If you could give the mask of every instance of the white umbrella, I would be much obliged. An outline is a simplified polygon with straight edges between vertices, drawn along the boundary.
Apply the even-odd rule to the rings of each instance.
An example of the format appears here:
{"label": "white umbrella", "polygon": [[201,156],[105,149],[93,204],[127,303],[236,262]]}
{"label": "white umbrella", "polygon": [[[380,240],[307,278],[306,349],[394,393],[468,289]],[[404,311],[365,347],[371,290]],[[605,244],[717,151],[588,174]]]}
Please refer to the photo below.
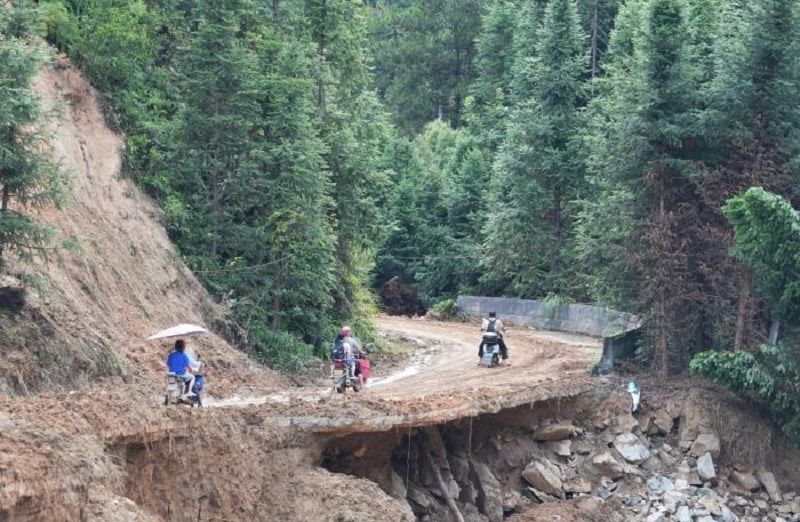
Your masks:
{"label": "white umbrella", "polygon": [[166,338],[196,335],[209,332],[204,328],[190,324],[179,324],[179,325],[163,330],[147,337],[147,340],[165,339]]}

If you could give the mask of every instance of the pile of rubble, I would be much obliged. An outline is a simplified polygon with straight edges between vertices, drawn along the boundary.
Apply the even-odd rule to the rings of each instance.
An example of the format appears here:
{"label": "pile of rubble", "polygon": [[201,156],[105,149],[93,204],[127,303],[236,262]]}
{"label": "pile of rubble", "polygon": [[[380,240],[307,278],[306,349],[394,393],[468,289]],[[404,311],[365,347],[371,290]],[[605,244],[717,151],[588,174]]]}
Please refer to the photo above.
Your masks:
{"label": "pile of rubble", "polygon": [[411,468],[410,481],[402,479],[403,470],[393,472],[393,496],[406,499],[418,520],[434,522],[454,519],[469,522],[498,522],[513,515],[512,520],[540,520],[534,513],[545,504],[552,513],[553,502],[568,506],[587,520],[711,522],[800,522],[800,498],[793,492],[783,491],[773,473],[761,466],[732,462],[731,455],[723,455],[720,438],[701,413],[687,405],[663,408],[633,416],[628,410],[620,414],[617,407],[610,417],[604,408],[581,424],[540,418],[533,427],[497,428],[474,453],[462,451],[465,441],[447,430],[443,439],[436,428],[428,428],[427,461],[434,471],[419,467]]}

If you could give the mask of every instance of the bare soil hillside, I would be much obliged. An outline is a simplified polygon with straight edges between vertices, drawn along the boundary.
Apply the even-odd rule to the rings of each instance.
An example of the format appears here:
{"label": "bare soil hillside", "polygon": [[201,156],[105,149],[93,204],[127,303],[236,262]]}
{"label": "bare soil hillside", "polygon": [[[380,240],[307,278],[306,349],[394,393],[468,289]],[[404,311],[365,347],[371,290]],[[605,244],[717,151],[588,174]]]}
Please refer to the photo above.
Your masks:
{"label": "bare soil hillside", "polygon": [[[17,277],[7,277],[5,283],[14,285],[24,275],[38,282],[39,291],[29,287],[26,304],[21,315],[3,316],[0,323],[4,334],[0,340],[0,393],[22,393],[53,389],[74,389],[100,377],[118,376],[126,383],[152,383],[161,379],[161,364],[168,345],[143,341],[144,336],[182,321],[207,325],[224,320],[223,312],[213,303],[200,283],[182,263],[159,221],[158,208],[127,179],[121,178],[122,138],[107,127],[94,89],[62,58],[58,67],[41,72],[34,87],[47,106],[60,106],[62,118],[53,128],[52,146],[72,179],[72,201],[64,211],[42,210],[38,218],[59,230],[59,242],[68,240],[76,246],[45,263],[12,265]],[[213,335],[199,341],[198,351],[211,369],[226,369],[217,380],[220,386],[231,372],[241,381],[248,381],[263,373],[244,356]]]}

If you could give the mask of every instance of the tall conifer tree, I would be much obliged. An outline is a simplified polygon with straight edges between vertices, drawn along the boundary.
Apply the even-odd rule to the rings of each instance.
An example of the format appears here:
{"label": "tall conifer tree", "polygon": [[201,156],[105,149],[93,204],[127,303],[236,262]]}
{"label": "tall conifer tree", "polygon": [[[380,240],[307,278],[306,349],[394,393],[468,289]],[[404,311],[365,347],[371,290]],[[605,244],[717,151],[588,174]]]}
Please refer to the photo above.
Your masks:
{"label": "tall conifer tree", "polygon": [[[528,294],[563,293],[567,269],[561,259],[569,222],[565,214],[565,206],[576,194],[582,183],[584,169],[578,150],[578,140],[582,126],[579,112],[584,102],[582,84],[586,70],[585,40],[581,32],[575,4],[573,0],[551,0],[546,7],[543,23],[538,33],[535,57],[528,62],[532,97],[528,100],[519,100],[513,108],[506,135],[496,160],[495,171],[499,181],[494,188],[496,194],[487,231],[488,259],[499,268],[510,254],[515,256],[513,281],[518,291]],[[507,241],[513,241],[514,253],[505,252]]]}

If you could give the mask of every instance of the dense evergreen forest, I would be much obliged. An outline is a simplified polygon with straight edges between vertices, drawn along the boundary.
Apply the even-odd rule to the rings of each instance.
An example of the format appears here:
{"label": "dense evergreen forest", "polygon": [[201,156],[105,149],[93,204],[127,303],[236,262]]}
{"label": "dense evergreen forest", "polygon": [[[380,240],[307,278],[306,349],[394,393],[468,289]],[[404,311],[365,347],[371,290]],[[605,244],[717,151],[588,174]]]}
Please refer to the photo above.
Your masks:
{"label": "dense evergreen forest", "polygon": [[[708,350],[735,352],[733,362],[705,352],[692,368],[711,375],[725,363],[741,368],[796,357],[800,285],[800,222],[794,209],[800,202],[800,4],[791,0],[45,0],[21,2],[41,12],[45,37],[84,71],[105,98],[109,120],[127,135],[125,170],[163,206],[166,227],[188,265],[229,308],[247,336],[242,340],[266,361],[283,368],[295,367],[316,350],[324,351],[336,324],[347,321],[368,338],[378,290],[391,279],[413,290],[428,307],[464,292],[591,303],[641,314],[646,326],[642,360],[664,375],[685,370],[694,354]],[[738,387],[766,386],[797,408],[800,372],[782,367],[783,377],[743,375]]]}

